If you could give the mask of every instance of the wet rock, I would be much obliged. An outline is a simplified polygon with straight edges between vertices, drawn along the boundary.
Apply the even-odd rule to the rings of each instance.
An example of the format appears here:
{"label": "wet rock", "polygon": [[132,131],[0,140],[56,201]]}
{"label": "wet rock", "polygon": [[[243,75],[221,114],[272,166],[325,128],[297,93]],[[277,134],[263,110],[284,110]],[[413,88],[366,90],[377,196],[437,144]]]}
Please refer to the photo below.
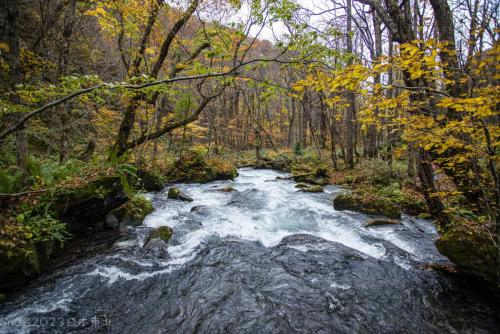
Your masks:
{"label": "wet rock", "polygon": [[117,217],[112,213],[108,213],[105,218],[104,221],[104,228],[109,229],[116,229],[119,225],[119,221]]}
{"label": "wet rock", "polygon": [[205,208],[207,208],[207,206],[205,205],[195,205],[197,206],[193,206],[190,211],[191,212],[198,212]]}
{"label": "wet rock", "polygon": [[147,238],[146,239],[145,244],[146,244],[151,240],[156,239],[160,239],[164,241],[164,242],[168,242],[172,236],[173,232],[173,231],[170,227],[166,226],[161,226],[154,229],[149,233]]}
{"label": "wet rock", "polygon": [[117,218],[121,225],[128,226],[138,226],[143,223],[146,216],[154,211],[154,209],[151,201],[142,194],[137,194],[125,204],[112,212]]}
{"label": "wet rock", "polygon": [[399,224],[399,221],[391,219],[370,219],[365,225],[365,227],[381,226],[386,225],[392,225]]}
{"label": "wet rock", "polygon": [[171,228],[167,226],[162,226],[152,230],[149,234],[145,241],[144,245],[142,248],[142,252],[157,258],[166,259],[170,257],[168,253],[168,243],[172,236],[173,232]]}
{"label": "wet rock", "polygon": [[166,242],[161,239],[157,238],[156,238],[149,241],[143,246],[142,251],[145,254],[161,259],[166,259],[170,258],[170,256],[168,252],[168,246]]}
{"label": "wet rock", "polygon": [[380,215],[395,219],[401,217],[401,210],[399,206],[387,200],[382,198],[370,199],[366,199],[358,195],[354,194],[340,194],[335,197],[333,203],[335,209],[340,211],[345,210],[349,210],[356,211],[369,214]]}
{"label": "wet rock", "polygon": [[324,191],[323,187],[318,185],[312,185],[314,186],[309,186],[302,189],[302,192],[319,193]]}
{"label": "wet rock", "polygon": [[237,191],[237,190],[230,186],[226,187],[225,187],[217,189],[218,191],[223,192],[232,192]]}
{"label": "wet rock", "polygon": [[297,183],[299,184],[295,185],[295,188],[297,188],[301,189],[310,187],[310,185],[305,183]]}
{"label": "wet rock", "polygon": [[179,189],[175,187],[171,187],[168,192],[168,198],[170,199],[183,200],[181,201],[192,202],[193,200],[193,198],[192,198],[183,192]]}

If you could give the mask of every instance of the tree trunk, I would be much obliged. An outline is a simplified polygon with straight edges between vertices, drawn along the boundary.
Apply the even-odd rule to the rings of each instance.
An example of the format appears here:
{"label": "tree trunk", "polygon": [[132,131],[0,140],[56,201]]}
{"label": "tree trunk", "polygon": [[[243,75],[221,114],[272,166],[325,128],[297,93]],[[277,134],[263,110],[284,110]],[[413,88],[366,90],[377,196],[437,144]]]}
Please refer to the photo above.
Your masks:
{"label": "tree trunk", "polygon": [[[354,160],[355,128],[355,94],[352,92],[348,92],[347,97],[349,104],[347,107],[345,115],[346,144],[346,154],[345,158],[346,162],[348,168],[354,168]],[[352,32],[352,4],[351,0],[347,0],[346,6],[347,10],[347,25],[346,42],[347,52],[351,55],[353,51]],[[348,65],[352,64],[352,57],[353,56],[349,55]]]}

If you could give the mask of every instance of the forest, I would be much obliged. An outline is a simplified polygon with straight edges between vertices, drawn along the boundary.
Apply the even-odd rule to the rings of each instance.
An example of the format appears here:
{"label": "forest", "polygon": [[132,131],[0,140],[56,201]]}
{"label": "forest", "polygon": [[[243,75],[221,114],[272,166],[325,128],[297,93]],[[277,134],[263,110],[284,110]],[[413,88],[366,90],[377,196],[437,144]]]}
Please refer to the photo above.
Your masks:
{"label": "forest", "polygon": [[[498,293],[500,285],[500,183],[498,170],[500,146],[500,47],[499,2],[482,0],[174,0],[0,0],[0,319],[16,309],[19,294],[39,276],[97,254],[104,254],[120,240],[144,227],[171,226],[154,230],[141,246],[147,256],[175,258],[175,247],[188,239],[175,223],[147,225],[162,209],[156,194],[165,190],[165,198],[197,203],[195,195],[206,185],[224,183],[217,196],[237,196],[227,203],[239,203],[240,179],[262,169],[250,182],[255,182],[270,169],[278,172],[275,182],[293,183],[305,201],[313,198],[320,205],[327,195],[331,211],[369,218],[366,226],[379,231],[408,225],[412,218],[437,231],[428,245],[440,260],[425,260],[414,269]],[[230,332],[283,332],[276,327],[227,327]],[[468,332],[466,327],[429,327],[423,332]],[[207,316],[195,324],[198,332],[220,332],[204,322]],[[292,197],[280,206],[282,211],[293,210],[300,205]],[[384,331],[380,324],[372,328],[351,327],[353,332]],[[245,227],[238,221],[229,228],[239,237]],[[311,234],[352,247],[336,237],[330,240],[318,230]],[[191,332],[192,328],[180,322],[179,332]],[[303,324],[283,333],[313,327]],[[193,216],[205,203],[190,207]],[[279,222],[308,219],[288,216]],[[150,322],[145,332],[159,331]],[[306,233],[310,227],[302,227],[293,233]],[[259,202],[254,196],[241,202]],[[352,332],[341,327],[335,332]],[[419,249],[418,239],[412,247]]]}

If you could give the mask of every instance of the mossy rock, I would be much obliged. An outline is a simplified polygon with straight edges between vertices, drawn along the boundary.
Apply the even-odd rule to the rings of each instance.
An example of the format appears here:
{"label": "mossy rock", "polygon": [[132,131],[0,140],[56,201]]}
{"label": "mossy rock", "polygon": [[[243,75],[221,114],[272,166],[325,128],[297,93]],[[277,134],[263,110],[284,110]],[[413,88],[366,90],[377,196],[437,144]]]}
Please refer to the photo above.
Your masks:
{"label": "mossy rock", "polygon": [[212,157],[210,158],[195,150],[186,152],[183,157],[175,162],[172,170],[168,174],[169,179],[176,180],[181,180],[185,182],[198,183],[205,183],[217,180],[233,180],[238,174],[237,170],[235,165],[219,157]]}
{"label": "mossy rock", "polygon": [[151,231],[145,241],[142,251],[143,253],[157,258],[166,259],[170,258],[167,248],[168,248],[167,244],[171,237],[173,232],[171,228],[167,226],[161,226]]}
{"label": "mossy rock", "polygon": [[141,224],[144,220],[146,216],[154,211],[151,201],[142,195],[136,194],[133,198],[119,208],[109,213],[112,214],[119,220],[120,224],[132,226],[137,226]]}
{"label": "mossy rock", "polygon": [[32,241],[30,244],[24,246],[25,252],[16,254],[10,257],[4,256],[0,257],[0,289],[4,291],[11,288],[25,283],[30,279],[40,274],[41,270],[37,247]]}
{"label": "mossy rock", "polygon": [[402,211],[409,215],[414,216],[418,216],[422,214],[428,214],[428,210],[425,201],[416,200],[414,201],[405,201],[401,203]]}
{"label": "mossy rock", "polygon": [[324,192],[324,190],[322,186],[317,185],[313,185],[302,189],[303,192],[318,193]]}
{"label": "mossy rock", "polygon": [[322,186],[328,184],[329,176],[329,171],[327,166],[321,163],[312,162],[305,163],[295,164],[292,169],[292,173],[293,179],[297,182],[312,184]]}
{"label": "mossy rock", "polygon": [[280,171],[289,172],[291,169],[291,161],[292,160],[287,157],[280,155],[278,155],[274,157],[265,156],[261,159],[255,162],[254,166],[253,167],[257,169],[271,169]]}
{"label": "mossy rock", "polygon": [[390,225],[394,225],[399,224],[399,221],[391,219],[371,219],[363,226],[368,227],[379,226]]}
{"label": "mossy rock", "polygon": [[56,195],[51,205],[51,209],[59,219],[67,224],[69,233],[77,234],[90,228],[96,228],[97,222],[102,221],[106,214],[124,204],[129,200],[125,192],[120,177],[116,176],[105,176],[82,186],[77,188],[60,190]]}
{"label": "mossy rock", "polygon": [[164,188],[165,178],[160,175],[140,168],[137,172],[138,180],[137,182],[139,187],[147,191],[159,191]]}
{"label": "mossy rock", "polygon": [[360,212],[368,214],[379,215],[394,219],[401,218],[401,210],[398,205],[384,198],[372,198],[368,197],[366,198],[356,194],[340,194],[334,198],[333,204],[335,209],[340,211],[344,210],[348,210]]}
{"label": "mossy rock", "polygon": [[151,231],[146,239],[145,244],[146,244],[153,239],[160,239],[165,242],[168,243],[168,242],[172,236],[173,232],[173,231],[170,227],[166,226],[161,226],[156,228]]}
{"label": "mossy rock", "polygon": [[297,184],[296,183],[295,188],[302,189],[310,187],[310,185],[305,183],[301,183],[303,182]]}
{"label": "mossy rock", "polygon": [[171,199],[180,200],[188,202],[192,202],[193,200],[193,198],[192,198],[186,194],[176,187],[171,187],[168,192],[168,198]]}
{"label": "mossy rock", "polygon": [[448,228],[442,233],[436,243],[437,249],[459,268],[462,271],[486,281],[490,282],[500,288],[500,282],[497,276],[496,248],[490,236],[492,232],[485,226],[458,218],[457,221],[452,222]]}

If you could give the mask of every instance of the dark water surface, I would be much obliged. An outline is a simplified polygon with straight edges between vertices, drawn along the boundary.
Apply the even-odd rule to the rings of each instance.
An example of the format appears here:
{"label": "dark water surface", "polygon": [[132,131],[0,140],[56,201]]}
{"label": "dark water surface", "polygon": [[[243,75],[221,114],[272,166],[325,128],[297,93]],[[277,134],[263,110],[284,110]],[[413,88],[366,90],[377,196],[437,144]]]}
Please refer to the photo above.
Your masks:
{"label": "dark water surface", "polygon": [[[331,199],[340,189],[329,186],[324,194],[298,192],[293,181],[274,180],[283,173],[267,170],[241,169],[237,180],[178,186],[195,199],[193,203],[166,200],[166,190],[152,195],[155,209],[142,226],[130,231],[129,238],[118,242],[105,254],[79,260],[50,274],[42,276],[21,293],[0,307],[0,333],[67,333],[305,333],[498,333],[500,328],[499,307],[484,293],[480,293],[457,278],[422,269],[422,264],[448,261],[437,252],[433,242],[438,235],[430,222],[405,216],[399,225],[364,228],[368,216],[333,210]],[[149,228],[168,224],[175,232],[168,248],[169,259],[159,259],[144,253],[141,248]],[[224,192],[216,190],[230,185],[238,191]]]}

